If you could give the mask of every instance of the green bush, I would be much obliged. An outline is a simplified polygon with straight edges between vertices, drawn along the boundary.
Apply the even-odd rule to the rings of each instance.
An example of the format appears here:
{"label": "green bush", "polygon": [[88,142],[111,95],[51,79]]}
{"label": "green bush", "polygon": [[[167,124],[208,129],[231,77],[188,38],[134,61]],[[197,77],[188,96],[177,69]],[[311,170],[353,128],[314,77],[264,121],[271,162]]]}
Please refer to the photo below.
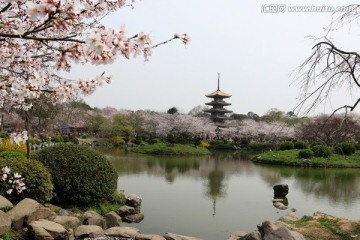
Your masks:
{"label": "green bush", "polygon": [[70,140],[71,140],[69,136],[65,135],[62,135],[63,141],[66,142],[70,142]]}
{"label": "green bush", "polygon": [[105,199],[110,199],[117,187],[117,174],[114,168],[108,160],[100,153],[88,147],[82,145],[64,144],[60,144],[43,149],[35,153],[34,157],[43,163],[51,172],[55,189],[56,196],[55,200],[61,203],[75,204],[77,205],[84,206],[96,204]]}
{"label": "green bush", "polygon": [[50,201],[53,196],[53,185],[51,180],[51,176],[48,170],[41,162],[34,160],[22,160],[6,158],[0,158],[0,169],[6,166],[10,168],[10,173],[19,173],[24,179],[25,177],[24,183],[25,181],[26,190],[21,193],[21,196],[11,195],[10,197],[5,195],[9,200],[16,201],[26,197],[34,199],[42,203]]}
{"label": "green bush", "polygon": [[306,149],[308,148],[308,144],[302,141],[296,141],[294,144],[294,149]]}
{"label": "green bush", "polygon": [[347,155],[347,156],[351,155],[355,153],[356,149],[354,145],[354,144],[348,142],[344,142],[336,145],[334,149],[335,153],[342,155]]}
{"label": "green bush", "polygon": [[312,150],[308,149],[302,149],[304,150],[300,150],[298,154],[299,157],[302,158],[309,159],[313,157],[314,156],[314,152]]}
{"label": "green bush", "polygon": [[18,159],[22,159],[26,160],[27,159],[25,155],[19,152],[15,151],[2,151],[4,152],[0,152],[0,158],[9,158]]}
{"label": "green bush", "polygon": [[125,143],[124,139],[118,136],[115,136],[110,139],[110,143],[114,145],[112,146],[119,146]]}
{"label": "green bush", "polygon": [[294,149],[294,144],[290,141],[285,141],[281,143],[280,146],[280,150],[289,150]]}
{"label": "green bush", "polygon": [[327,158],[331,155],[331,151],[327,146],[323,145],[316,145],[311,148],[311,149],[314,153],[315,158],[316,157],[320,157]]}
{"label": "green bush", "polygon": [[60,135],[54,135],[56,136],[52,136],[51,141],[54,142],[61,143],[59,142],[64,142],[64,140],[62,136]]}
{"label": "green bush", "polygon": [[31,145],[33,145],[37,144],[36,140],[33,138],[29,138],[28,140]]}

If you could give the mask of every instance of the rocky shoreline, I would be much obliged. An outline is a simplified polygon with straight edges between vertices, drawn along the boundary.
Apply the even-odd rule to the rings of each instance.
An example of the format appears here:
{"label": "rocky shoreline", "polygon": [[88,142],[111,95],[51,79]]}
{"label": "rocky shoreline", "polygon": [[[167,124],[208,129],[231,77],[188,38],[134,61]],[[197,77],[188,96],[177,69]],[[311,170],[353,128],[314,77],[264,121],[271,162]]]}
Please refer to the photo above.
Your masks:
{"label": "rocky shoreline", "polygon": [[[12,230],[16,232],[16,239],[28,239],[49,240],[53,239],[76,240],[80,239],[115,240],[202,240],[198,238],[170,233],[165,233],[164,235],[150,234],[142,234],[139,229],[131,227],[120,227],[121,222],[139,222],[145,217],[140,211],[141,199],[135,195],[131,194],[126,196],[126,205],[122,206],[116,211],[110,212],[103,216],[93,211],[79,212],[75,213],[50,204],[43,205],[32,199],[27,198],[14,205],[4,197],[0,196],[0,236]],[[335,218],[329,215],[318,213],[314,214],[314,217],[308,217],[303,223],[301,218],[291,211],[277,221],[265,221],[260,225],[257,226],[258,229],[250,233],[238,232],[233,233],[227,240],[274,240],[281,239],[288,240],[321,239],[323,238],[312,238],[308,231],[314,231],[314,235],[320,233],[303,224],[307,222],[314,227],[317,220],[327,219],[341,223],[339,226],[350,233],[350,238],[355,240],[360,239],[360,221],[353,221]],[[332,238],[323,233],[325,239],[346,239],[344,238]]]}

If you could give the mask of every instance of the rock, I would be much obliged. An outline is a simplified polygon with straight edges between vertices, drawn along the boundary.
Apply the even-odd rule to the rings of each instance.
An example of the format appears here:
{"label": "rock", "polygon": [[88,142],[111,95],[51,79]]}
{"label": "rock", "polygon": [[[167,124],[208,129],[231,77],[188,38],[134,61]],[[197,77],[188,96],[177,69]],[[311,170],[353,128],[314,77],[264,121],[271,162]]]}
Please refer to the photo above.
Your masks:
{"label": "rock", "polygon": [[76,239],[93,238],[101,237],[104,236],[104,231],[100,226],[94,225],[82,225],[78,227],[77,227],[74,234]]}
{"label": "rock", "polygon": [[13,205],[9,200],[4,197],[0,195],[0,210],[8,209],[13,207]]}
{"label": "rock", "polygon": [[29,216],[29,215],[37,210],[41,205],[41,204],[34,200],[32,199],[26,198],[21,201],[13,208],[8,212],[7,211],[8,216],[12,219],[12,223],[15,229],[21,229],[23,226],[25,218]]}
{"label": "rock", "polygon": [[94,211],[86,211],[82,216],[82,223],[85,225],[95,225],[99,226],[103,229],[105,229],[107,228],[106,223],[106,221],[104,217]]}
{"label": "rock", "polygon": [[174,234],[172,233],[166,233],[164,236],[166,240],[203,240],[198,238],[186,236]]}
{"label": "rock", "polygon": [[274,198],[282,198],[286,197],[286,196],[288,193],[289,189],[288,185],[284,184],[279,184],[281,185],[277,185],[273,186],[274,194]]}
{"label": "rock", "polygon": [[29,223],[33,221],[36,221],[40,219],[49,219],[51,217],[56,215],[55,212],[51,211],[49,208],[43,207],[39,207],[33,212],[28,215],[27,219],[27,223]]}
{"label": "rock", "polygon": [[122,218],[120,219],[124,222],[131,223],[137,223],[141,222],[144,218],[144,214],[140,213],[136,213],[138,214],[129,215]]}
{"label": "rock", "polygon": [[67,210],[63,209],[60,209],[58,215],[63,216],[70,216],[71,214],[71,212]]}
{"label": "rock", "polygon": [[286,207],[283,203],[279,202],[274,202],[273,205],[275,207],[278,209],[282,210],[286,210],[287,209],[287,205]]}
{"label": "rock", "polygon": [[105,235],[110,236],[117,237],[121,237],[134,238],[141,233],[140,232],[138,229],[130,227],[113,227],[105,230]]}
{"label": "rock", "polygon": [[293,212],[289,212],[291,213],[288,213],[285,215],[279,218],[278,221],[286,222],[289,221],[295,221],[300,219],[300,216],[299,216]]}
{"label": "rock", "polygon": [[70,236],[70,233],[61,225],[57,223],[43,219],[41,219],[37,221],[33,221],[28,225],[28,229],[33,236],[34,234],[34,239],[42,240],[61,239],[67,240]]}
{"label": "rock", "polygon": [[232,234],[228,240],[264,240],[261,237],[260,233],[258,231],[254,231],[252,232],[247,234],[242,232],[237,232]]}
{"label": "rock", "polygon": [[277,240],[281,239],[292,240],[305,240],[305,239],[302,234],[299,233],[294,231],[290,231],[287,226],[287,225],[282,222],[278,221],[273,222],[271,221],[264,221],[261,226],[258,226],[258,228],[262,238],[265,240]]}
{"label": "rock", "polygon": [[140,206],[141,206],[142,199],[141,197],[136,195],[137,194],[132,194],[125,196],[126,201],[125,202],[126,205],[133,207],[137,210],[140,210]]}
{"label": "rock", "polygon": [[73,216],[56,216],[56,217],[52,219],[52,221],[57,223],[60,224],[65,227],[69,227],[73,229],[80,225],[81,223],[79,219]]}
{"label": "rock", "polygon": [[128,205],[124,205],[120,207],[116,212],[119,216],[124,217],[128,215],[132,215],[133,214],[138,213],[135,209],[134,207],[126,206]]}
{"label": "rock", "polygon": [[121,221],[121,217],[115,212],[113,211],[111,212],[110,212],[106,214],[105,215],[106,224],[108,228],[113,227],[120,226]]}
{"label": "rock", "polygon": [[6,232],[11,230],[11,223],[12,223],[11,219],[6,213],[1,210],[0,211],[0,235],[1,235]]}
{"label": "rock", "polygon": [[159,235],[149,234],[150,235],[146,234],[140,234],[136,235],[135,239],[138,240],[166,240],[165,238]]}

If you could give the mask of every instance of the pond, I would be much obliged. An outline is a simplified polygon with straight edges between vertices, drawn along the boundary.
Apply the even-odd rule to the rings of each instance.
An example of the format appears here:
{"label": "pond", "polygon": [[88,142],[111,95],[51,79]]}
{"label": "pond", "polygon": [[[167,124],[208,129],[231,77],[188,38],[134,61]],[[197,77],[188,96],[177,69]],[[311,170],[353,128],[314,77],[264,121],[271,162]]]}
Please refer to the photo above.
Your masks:
{"label": "pond", "polygon": [[[130,193],[134,193],[141,196],[143,200],[141,211],[145,216],[144,220],[137,224],[122,224],[128,226],[139,228],[142,233],[163,235],[168,232],[202,238],[208,240],[226,240],[233,232],[241,230],[247,232],[255,230],[257,225],[266,220],[276,220],[294,208],[299,215],[311,215],[318,210],[339,217],[343,217],[351,219],[359,219],[360,213],[360,169],[322,169],[296,168],[262,165],[252,163],[248,154],[240,152],[217,152],[210,156],[190,156],[184,157],[152,156],[125,152],[119,149],[102,150],[114,165],[119,175],[118,182],[118,189]],[[289,184],[288,205],[288,210],[280,210],[272,206],[273,192],[272,186],[280,183]]]}

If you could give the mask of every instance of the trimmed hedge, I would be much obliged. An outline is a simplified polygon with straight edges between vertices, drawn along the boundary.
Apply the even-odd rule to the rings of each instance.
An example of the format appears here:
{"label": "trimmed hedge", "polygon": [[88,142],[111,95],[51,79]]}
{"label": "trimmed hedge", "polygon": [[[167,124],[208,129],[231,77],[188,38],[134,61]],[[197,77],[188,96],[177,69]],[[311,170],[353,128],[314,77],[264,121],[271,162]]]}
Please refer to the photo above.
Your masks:
{"label": "trimmed hedge", "polygon": [[330,157],[331,153],[331,152],[330,148],[324,145],[316,145],[311,148],[311,149],[314,153],[314,156],[317,157],[327,158]]}
{"label": "trimmed hedge", "polygon": [[281,143],[280,146],[280,150],[289,150],[294,149],[294,145],[293,142],[289,141],[285,141]]}
{"label": "trimmed hedge", "polygon": [[117,180],[118,176],[112,164],[100,153],[86,146],[69,144],[60,144],[46,148],[35,153],[34,158],[42,162],[51,172],[56,195],[55,201],[68,204],[75,204],[79,206],[85,206],[99,203],[100,201],[110,199],[117,187]]}
{"label": "trimmed hedge", "polygon": [[296,141],[294,144],[294,149],[307,149],[309,147],[308,144],[302,141]]}
{"label": "trimmed hedge", "polygon": [[0,158],[6,158],[21,159],[25,160],[27,159],[26,156],[22,153],[15,151],[2,151],[4,152],[0,152]]}
{"label": "trimmed hedge", "polygon": [[342,155],[350,156],[351,155],[355,153],[356,149],[354,145],[354,144],[348,142],[344,142],[336,145],[334,149],[335,153]]}
{"label": "trimmed hedge", "polygon": [[312,150],[308,149],[302,149],[304,150],[300,150],[298,154],[299,157],[302,158],[309,159],[313,157],[314,156],[314,152]]}
{"label": "trimmed hedge", "polygon": [[23,160],[7,158],[0,158],[0,169],[6,166],[10,168],[11,173],[18,173],[26,179],[24,180],[26,188],[20,196],[14,196],[16,195],[9,196],[5,196],[10,200],[15,201],[20,200],[23,198],[31,198],[36,200],[42,203],[47,202],[51,200],[53,196],[53,186],[50,173],[46,167],[40,162],[35,160]]}

